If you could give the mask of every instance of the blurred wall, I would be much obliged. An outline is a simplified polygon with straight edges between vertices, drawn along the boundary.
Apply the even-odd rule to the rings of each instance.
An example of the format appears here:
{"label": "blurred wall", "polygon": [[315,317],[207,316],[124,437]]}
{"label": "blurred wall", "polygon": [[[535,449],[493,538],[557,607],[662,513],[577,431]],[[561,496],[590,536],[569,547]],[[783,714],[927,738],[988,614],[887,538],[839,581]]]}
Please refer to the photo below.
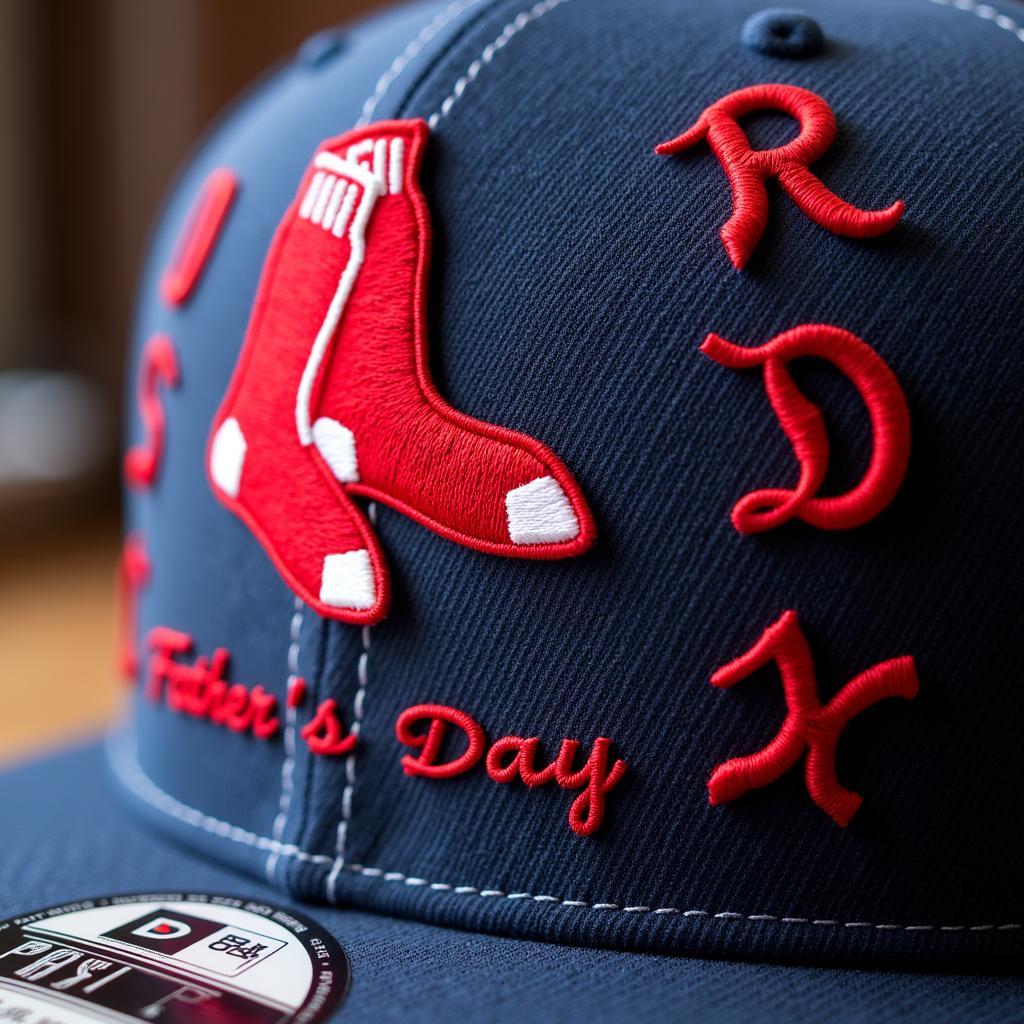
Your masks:
{"label": "blurred wall", "polygon": [[161,196],[205,126],[249,80],[297,48],[308,36],[382,4],[363,0],[0,0],[0,135],[5,145],[0,171],[0,647],[0,761],[102,724],[115,709],[113,576],[119,546],[117,512],[122,369],[140,254]]}
{"label": "blurred wall", "polygon": [[41,240],[33,228],[31,211],[39,209],[41,191],[39,187],[41,138],[35,111],[38,100],[33,55],[24,45],[25,39],[33,37],[33,9],[27,4],[5,0],[0,6],[0,138],[6,140],[6,156],[0,163],[0,221],[4,226],[4,238],[0,246],[0,347],[13,344],[7,337],[16,326],[39,308],[42,291],[39,272],[43,255]]}
{"label": "blurred wall", "polygon": [[[118,382],[135,273],[148,225],[174,171],[207,124],[249,80],[299,46],[307,36],[381,4],[370,0],[103,0],[0,0],[0,42],[4,80],[0,120],[14,159],[2,161],[5,224],[16,223],[16,239],[0,242],[0,313],[7,322],[11,313],[36,328],[59,327],[59,338],[46,341],[46,356],[84,368],[107,386]],[[23,348],[15,353],[24,362],[42,354]],[[0,364],[10,365],[10,350],[0,353]]]}

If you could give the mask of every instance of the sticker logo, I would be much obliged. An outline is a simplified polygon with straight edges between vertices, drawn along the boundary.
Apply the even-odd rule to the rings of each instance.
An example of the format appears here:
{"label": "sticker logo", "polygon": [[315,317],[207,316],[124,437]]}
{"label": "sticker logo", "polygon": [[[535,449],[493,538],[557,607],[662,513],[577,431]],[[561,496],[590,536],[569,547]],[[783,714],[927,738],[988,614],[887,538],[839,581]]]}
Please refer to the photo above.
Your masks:
{"label": "sticker logo", "polygon": [[376,623],[387,613],[390,590],[387,566],[375,532],[352,498],[357,495],[387,504],[454,543],[501,556],[552,559],[580,554],[594,542],[594,522],[580,487],[556,455],[535,438],[464,415],[444,402],[429,376],[426,304],[431,243],[429,213],[419,182],[419,168],[430,130],[424,121],[383,122],[324,142],[314,156],[269,249],[240,358],[211,432],[206,468],[216,496],[249,526],[294,592],[321,615],[356,624]]}
{"label": "sticker logo", "polygon": [[58,1020],[65,1024],[112,1019],[131,1021],[162,1021],[168,1024],[218,1024],[227,1020],[259,1024],[317,1024],[332,1017],[347,993],[350,973],[346,955],[337,942],[310,919],[284,908],[231,897],[192,893],[104,897],[26,914],[0,924],[0,1019],[36,1024]]}
{"label": "sticker logo", "polygon": [[215,922],[179,913],[173,916],[158,910],[105,933],[107,937],[129,942],[144,948],[155,949],[168,954],[179,952],[186,947],[219,930],[221,926]]}

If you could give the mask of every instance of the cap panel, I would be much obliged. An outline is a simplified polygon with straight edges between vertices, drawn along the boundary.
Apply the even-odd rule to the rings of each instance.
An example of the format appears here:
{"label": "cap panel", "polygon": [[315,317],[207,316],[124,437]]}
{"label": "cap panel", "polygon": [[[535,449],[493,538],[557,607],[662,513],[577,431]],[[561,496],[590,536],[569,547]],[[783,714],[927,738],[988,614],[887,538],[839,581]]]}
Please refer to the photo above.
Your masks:
{"label": "cap panel", "polygon": [[[702,961],[528,942],[440,928],[423,923],[328,907],[301,906],[297,910],[337,937],[352,967],[352,987],[336,1019],[346,1022],[429,1024],[439,1020],[508,1024],[555,1019],[571,1024],[628,1019],[644,1023],[691,1017],[720,1024],[753,1020],[866,1022],[885,1018],[941,1024],[970,1020],[982,1024],[1012,1020],[1021,998],[1021,979],[846,971]],[[18,838],[0,848],[0,920],[58,904],[118,893],[213,893],[292,908],[293,900],[260,880],[246,877],[156,834],[128,814],[105,781],[102,749],[89,746],[0,774],[0,834]]]}
{"label": "cap panel", "polygon": [[[371,631],[365,730],[380,741],[364,751],[349,843],[356,864],[401,877],[391,886],[361,875],[346,881],[355,900],[501,929],[524,924],[534,934],[763,952],[764,923],[742,923],[726,935],[695,918],[582,923],[550,904],[448,909],[415,881],[588,903],[718,914],[815,920],[931,927],[1013,923],[1001,895],[1011,864],[986,844],[984,854],[943,821],[973,819],[980,802],[994,844],[1012,851],[1007,746],[978,736],[1008,736],[1005,705],[966,736],[962,721],[985,716],[985,694],[966,695],[964,679],[1008,672],[1013,630],[990,613],[1000,588],[990,573],[965,581],[964,566],[1017,557],[1016,528],[975,489],[984,465],[970,399],[948,387],[949,374],[962,375],[971,396],[1008,416],[1013,393],[1001,352],[1012,346],[1013,320],[994,312],[1017,279],[1018,257],[1006,239],[991,277],[993,224],[1019,200],[950,169],[972,164],[1024,56],[1020,41],[983,20],[924,4],[813,6],[832,44],[821,60],[779,63],[741,48],[738,29],[757,6],[565,5],[532,22],[467,86],[434,131],[428,188],[439,246],[432,305],[435,375],[453,404],[487,420],[511,423],[549,442],[575,471],[598,513],[601,544],[584,562],[522,567],[458,552],[384,509],[378,522],[401,596],[389,620]],[[802,527],[756,539],[738,536],[727,518],[732,502],[758,484],[793,480],[794,460],[757,380],[731,374],[696,352],[708,329],[749,345],[803,322],[837,323],[865,338],[896,372],[908,394],[917,433],[910,477],[893,507],[860,532],[827,535]],[[718,163],[706,152],[672,163],[649,152],[729,90],[765,79],[789,82],[822,94],[838,114],[839,139],[815,170],[839,194],[868,208],[905,198],[908,223],[890,238],[867,243],[836,239],[773,193],[769,229],[745,276],[731,272],[717,234],[731,200]],[[856,719],[840,744],[840,776],[869,798],[849,832],[836,829],[809,800],[799,771],[725,809],[706,806],[706,776],[727,757],[759,749],[775,733],[784,703],[771,673],[725,696],[707,684],[712,671],[744,650],[787,607],[799,607],[815,654],[822,701],[867,666],[907,652],[918,660],[924,693],[915,705],[892,703]],[[474,713],[490,735],[540,735],[548,752],[565,736],[611,735],[634,771],[628,786],[610,796],[606,829],[584,844],[568,831],[564,791],[493,785],[478,773],[440,784],[402,778],[388,734],[404,706],[434,699]],[[796,370],[849,453],[839,481],[855,481],[864,468],[866,421],[858,399],[837,376],[812,364]],[[438,110],[487,40],[483,26],[434,71],[399,113],[424,117]],[[771,949],[906,949],[905,933],[822,927],[810,937],[771,937]],[[936,96],[911,69],[980,67],[968,96]],[[1020,151],[1015,124],[993,155],[1005,182]],[[972,748],[978,775],[936,750]],[[998,639],[983,654],[956,639],[980,632]],[[951,932],[927,948],[970,946]],[[769,877],[751,866],[761,858],[778,865]],[[1012,472],[1000,486],[1019,494],[1020,477]],[[996,534],[974,531],[982,515]]]}
{"label": "cap panel", "polygon": [[[187,633],[194,643],[181,662],[212,657],[218,647],[230,653],[227,682],[262,687],[277,699],[281,729],[267,742],[167,710],[166,702],[149,700],[141,691],[135,702],[136,747],[142,768],[160,791],[248,832],[284,841],[282,812],[286,683],[296,674],[309,678],[313,699],[322,700],[323,660],[328,639],[317,616],[299,607],[252,535],[217,503],[203,472],[208,433],[242,343],[264,255],[281,214],[292,198],[305,165],[319,142],[374,110],[392,87],[404,87],[483,3],[469,0],[457,4],[421,3],[353,27],[341,39],[337,54],[329,59],[313,48],[255,89],[220,125],[184,172],[155,235],[141,287],[130,381],[138,379],[145,341],[158,333],[169,337],[180,366],[180,382],[159,392],[168,425],[158,473],[150,490],[129,492],[128,529],[144,540],[151,568],[151,583],[141,589],[138,631],[147,665],[146,638],[155,626]],[[172,307],[161,296],[160,281],[175,255],[202,186],[219,167],[232,170],[239,185],[193,293]],[[275,872],[282,868],[273,851],[227,842],[172,815],[173,827],[253,870]],[[331,640],[332,672],[354,681],[361,644],[357,630],[336,631]],[[129,443],[141,443],[145,436],[134,386],[129,390]],[[291,758],[294,792],[304,792],[304,764]],[[350,707],[352,694],[339,681],[338,694]],[[294,827],[302,825],[300,802]]]}
{"label": "cap panel", "polygon": [[[997,960],[1019,956],[1020,917],[1004,898],[1016,861],[1012,748],[1022,724],[1020,698],[1007,688],[1023,651],[1008,615],[1006,567],[1019,563],[1020,459],[1003,461],[993,501],[992,437],[1015,412],[1021,382],[1012,304],[1022,281],[1014,174],[1024,153],[1020,122],[1006,119],[1007,94],[1020,90],[1024,44],[990,20],[921,0],[805,3],[830,40],[821,58],[783,63],[742,47],[739,29],[758,4],[564,3],[489,8],[399,104],[389,92],[379,114],[436,117],[423,180],[436,236],[429,313],[434,381],[458,410],[541,438],[571,467],[597,516],[600,544],[583,560],[555,563],[510,562],[456,547],[386,508],[376,522],[395,582],[391,617],[367,632],[302,617],[298,666],[318,697],[336,696],[349,721],[360,707],[360,752],[351,760],[295,764],[296,804],[277,840],[281,756],[221,734],[199,746],[208,727],[139,702],[142,765],[173,798],[272,843],[213,837],[220,827],[184,826],[250,867],[287,876],[297,892],[490,931],[633,948],[811,959]],[[750,347],[802,323],[832,323],[864,338],[897,374],[910,404],[915,439],[909,477],[894,504],[860,532],[826,535],[800,524],[756,538],[739,536],[728,519],[733,502],[757,486],[791,486],[797,468],[756,373],[730,372],[698,352],[708,330]],[[217,339],[244,331],[243,301],[200,312],[211,355],[209,398],[188,407],[195,431],[169,438],[167,472],[185,446],[181,500],[155,502],[143,529],[166,538],[181,574],[166,574],[143,605],[145,623],[194,628],[205,652],[228,637],[239,649],[238,675],[284,692],[294,606],[256,544],[200,490],[203,435],[238,349]],[[837,194],[868,209],[905,199],[906,223],[873,243],[835,238],[773,191],[768,229],[743,276],[733,272],[717,234],[731,204],[722,168],[706,149],[670,159],[651,152],[728,92],[759,81],[789,82],[824,96],[839,118],[838,140],[814,170]],[[760,749],[776,732],[785,704],[771,671],[724,694],[710,687],[710,674],[745,651],[786,608],[797,608],[814,655],[822,703],[867,666],[907,653],[916,658],[923,692],[913,704],[890,702],[854,719],[839,744],[839,777],[867,798],[849,830],[839,830],[810,800],[798,770],[726,807],[707,806],[706,778],[723,760]],[[471,713],[489,736],[537,736],[552,758],[562,738],[609,736],[630,767],[596,836],[575,836],[566,820],[573,792],[492,783],[482,769],[444,781],[404,777],[393,725],[403,709],[436,701]],[[273,189],[253,198],[260,229],[219,271],[252,292],[265,245],[317,142],[351,123],[340,108],[306,120],[285,87],[235,128],[254,148],[230,150],[241,171],[277,159]],[[864,472],[867,422],[852,388],[814,365],[794,371],[839,438],[838,488]],[[231,789],[211,769],[224,761],[244,768]],[[787,137],[773,121],[754,134],[764,147]],[[201,560],[187,553],[198,535],[212,547]],[[506,35],[508,42],[487,61],[485,46]],[[946,92],[929,87],[935,76],[958,83]]]}

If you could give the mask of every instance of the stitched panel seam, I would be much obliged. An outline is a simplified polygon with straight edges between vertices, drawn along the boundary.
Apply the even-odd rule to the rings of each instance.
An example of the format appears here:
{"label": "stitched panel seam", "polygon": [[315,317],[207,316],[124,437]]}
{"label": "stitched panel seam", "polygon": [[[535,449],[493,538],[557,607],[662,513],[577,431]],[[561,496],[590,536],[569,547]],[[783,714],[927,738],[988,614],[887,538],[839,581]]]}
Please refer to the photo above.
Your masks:
{"label": "stitched panel seam", "polygon": [[491,63],[496,53],[506,46],[511,40],[530,24],[561,5],[568,0],[541,0],[531,7],[523,11],[512,21],[507,24],[499,35],[483,49],[479,57],[470,64],[465,73],[456,80],[450,93],[442,102],[440,108],[428,117],[428,124],[431,129],[435,129],[440,121],[447,116],[455,102],[462,96],[469,84],[478,77],[484,66]]}
{"label": "stitched panel seam", "polygon": [[302,862],[331,864],[333,858],[304,851],[294,844],[263,836],[207,814],[178,800],[157,786],[145,773],[134,754],[127,750],[127,739],[112,739],[108,744],[108,756],[112,770],[121,783],[138,798],[171,817],[216,836],[259,850],[267,851],[283,858],[293,858]]}
{"label": "stitched panel seam", "polygon": [[988,4],[978,3],[973,0],[929,0],[939,6],[948,7],[973,14],[982,19],[992,22],[998,27],[1015,35],[1018,40],[1024,43],[1024,26],[1009,16],[1004,14]]}
{"label": "stitched panel seam", "polygon": [[[439,32],[466,11],[478,5],[483,0],[454,0],[416,35],[395,59],[378,81],[373,92],[364,104],[357,128],[369,124],[381,102],[394,82],[409,64]],[[325,895],[329,903],[335,903],[337,879],[345,866],[356,776],[357,745],[345,759],[345,785],[342,796],[341,815],[336,834],[335,855],[331,861],[331,869],[325,879]],[[362,723],[368,677],[368,659],[371,643],[370,627],[366,626],[361,632],[362,648],[357,665],[358,686],[354,699],[351,732],[358,739]],[[372,527],[376,525],[377,505],[372,501],[368,506],[368,515]]]}
{"label": "stitched panel seam", "polygon": [[[486,46],[479,57],[471,63],[464,74],[457,79],[451,91],[442,102],[441,107],[428,118],[428,123],[432,130],[450,111],[455,102],[462,96],[469,84],[477,78],[485,65],[492,61],[496,53],[529,24],[566,2],[568,0],[541,0],[530,8],[522,12],[506,26],[493,42]],[[978,3],[974,0],[929,0],[929,2],[973,14],[980,18],[990,21],[998,27],[1013,34],[1024,43],[1024,26],[988,4]],[[401,63],[400,71],[408,61]],[[376,103],[369,110],[375,109]]]}
{"label": "stitched panel seam", "polygon": [[[902,924],[758,914],[624,904],[620,902],[591,902],[530,893],[526,891],[507,892],[499,889],[437,882],[404,873],[347,862],[342,869],[359,876],[439,893],[473,896],[486,899],[505,899],[612,913],[649,914],[665,917],[756,923],[775,923],[835,928],[932,933],[1018,932],[1024,927],[1021,923],[962,925]],[[275,853],[280,857],[335,868],[336,858],[304,851],[292,844],[262,836],[206,814],[181,802],[157,786],[145,773],[129,748],[128,738],[112,738],[107,747],[112,770],[124,786],[138,798],[171,817],[231,842]]]}
{"label": "stitched panel seam", "polygon": [[[272,828],[272,837],[279,842],[284,838],[293,793],[296,747],[297,709],[291,706],[288,696],[299,674],[298,662],[300,650],[300,640],[304,608],[302,601],[297,596],[294,601],[294,610],[290,622],[290,640],[287,656],[287,669],[288,673],[285,695],[284,757],[281,772],[281,790],[279,802],[279,811]],[[272,852],[268,855],[265,870],[268,881],[275,885],[279,854]]]}
{"label": "stitched panel seam", "polygon": [[[378,81],[373,92],[364,104],[357,126],[364,126],[368,124],[393,83],[408,65],[439,32],[466,11],[478,5],[483,0],[454,0],[408,44]],[[356,777],[357,746],[345,759],[345,785],[342,796],[341,819],[337,828],[335,851],[331,869],[325,880],[325,894],[328,902],[334,903],[337,878],[345,867]],[[362,647],[357,666],[358,686],[354,700],[351,732],[358,738],[362,725],[368,676],[368,659],[371,643],[371,632],[368,626],[361,631]],[[518,25],[519,19],[511,27],[507,26],[500,38],[516,34],[526,24]],[[376,525],[377,505],[372,501],[367,508],[371,525]],[[497,46],[493,45],[487,49],[489,63],[495,50],[503,46],[504,42]],[[529,14],[527,22],[539,16],[547,10]],[[551,0],[536,7],[551,6]],[[555,6],[564,0],[552,0]]]}
{"label": "stitched panel seam", "polygon": [[465,11],[479,4],[483,0],[457,0],[450,4],[429,23],[420,32],[395,59],[378,81],[373,92],[363,105],[361,116],[356,123],[356,127],[363,127],[370,123],[378,107],[393,83],[409,64],[440,31]]}
{"label": "stitched panel seam", "polygon": [[[369,626],[364,626],[361,632],[362,650],[357,661],[357,674],[358,684],[353,703],[352,723],[349,732],[357,738],[357,744],[347,756],[345,763],[345,785],[342,796],[341,816],[336,835],[336,849],[332,868],[325,881],[326,896],[329,903],[335,903],[337,878],[346,865],[345,861],[349,826],[351,821],[353,797],[356,780],[356,759],[359,748],[358,741],[362,725],[368,676],[368,659],[371,643],[371,631]],[[377,521],[377,505],[372,501],[368,506],[367,512],[371,525],[375,528]]]}

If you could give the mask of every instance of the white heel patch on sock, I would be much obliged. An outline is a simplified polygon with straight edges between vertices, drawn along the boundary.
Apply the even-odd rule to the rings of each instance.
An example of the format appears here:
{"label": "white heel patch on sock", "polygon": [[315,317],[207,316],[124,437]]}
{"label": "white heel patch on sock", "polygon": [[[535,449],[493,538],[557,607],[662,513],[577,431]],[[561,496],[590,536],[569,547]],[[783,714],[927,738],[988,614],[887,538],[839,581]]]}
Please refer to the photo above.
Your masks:
{"label": "white heel patch on sock", "polygon": [[354,435],[350,430],[334,420],[326,417],[321,417],[314,422],[312,429],[313,441],[318,451],[330,468],[335,477],[342,483],[359,481],[358,467]]}
{"label": "white heel patch on sock", "polygon": [[237,497],[247,449],[247,444],[237,419],[232,417],[224,421],[218,429],[211,445],[209,465],[210,474],[214,482],[221,491],[233,498]]}
{"label": "white heel patch on sock", "polygon": [[328,555],[324,560],[319,598],[322,603],[334,607],[359,610],[372,609],[376,600],[376,589],[369,553],[364,548],[348,552]]}
{"label": "white heel patch on sock", "polygon": [[574,539],[579,533],[580,526],[569,500],[559,483],[552,476],[545,476],[509,491],[506,497],[506,504],[509,534],[513,544],[522,545],[563,542]]}

